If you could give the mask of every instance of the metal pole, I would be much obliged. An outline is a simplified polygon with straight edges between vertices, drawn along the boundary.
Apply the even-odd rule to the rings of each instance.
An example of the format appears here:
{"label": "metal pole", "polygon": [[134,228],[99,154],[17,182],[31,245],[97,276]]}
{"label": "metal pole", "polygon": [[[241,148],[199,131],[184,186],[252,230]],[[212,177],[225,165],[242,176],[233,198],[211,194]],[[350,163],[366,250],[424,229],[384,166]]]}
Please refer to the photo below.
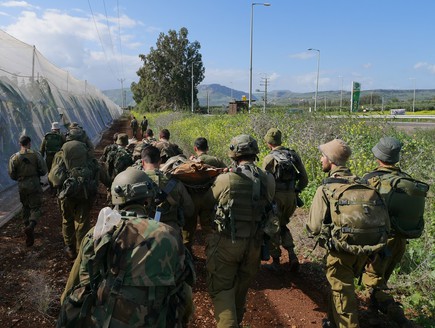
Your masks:
{"label": "metal pole", "polygon": [[416,92],[415,81],[415,77],[414,80],[414,86],[413,101],[413,112],[415,112],[415,106]]}
{"label": "metal pole", "polygon": [[315,96],[314,111],[316,111],[317,105],[318,86],[319,82],[319,76],[320,58],[320,50],[312,48],[307,49],[310,51],[316,51],[318,52],[317,69],[316,89]]}
{"label": "metal pole", "polygon": [[193,69],[194,65],[193,67],[193,63],[192,61],[191,76],[191,109],[192,115],[194,112],[194,76]]}
{"label": "metal pole", "polygon": [[342,108],[343,92],[343,76],[339,76],[340,79],[341,77],[341,87],[340,91],[341,89],[340,96],[340,113]]}
{"label": "metal pole", "polygon": [[124,105],[124,90],[123,83],[125,80],[125,78],[120,78],[122,79],[117,79],[120,81],[121,85],[121,108],[122,108],[126,107]]}
{"label": "metal pole", "polygon": [[254,5],[257,5],[270,6],[270,3],[251,3],[251,10],[250,31],[250,60],[249,81],[249,91],[248,106],[248,110],[249,114],[251,112],[252,100],[252,71],[253,51],[253,19]]}

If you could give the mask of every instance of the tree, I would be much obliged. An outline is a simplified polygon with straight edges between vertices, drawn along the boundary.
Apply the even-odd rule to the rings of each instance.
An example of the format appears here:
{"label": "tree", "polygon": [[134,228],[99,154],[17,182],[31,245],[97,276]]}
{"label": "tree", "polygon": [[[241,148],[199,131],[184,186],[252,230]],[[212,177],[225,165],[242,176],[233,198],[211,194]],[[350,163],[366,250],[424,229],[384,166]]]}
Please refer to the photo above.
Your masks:
{"label": "tree", "polygon": [[137,83],[132,83],[131,88],[134,100],[139,104],[140,108],[145,108],[156,111],[169,108],[178,109],[185,109],[190,108],[192,99],[192,67],[193,69],[193,82],[194,104],[198,104],[197,97],[197,87],[203,80],[205,71],[202,61],[202,56],[199,52],[200,47],[200,43],[197,41],[190,43],[188,39],[188,30],[183,27],[178,33],[173,30],[169,30],[168,34],[160,33],[155,50],[152,46],[148,55],[139,54],[139,58],[143,61],[143,66],[136,72],[140,79]]}

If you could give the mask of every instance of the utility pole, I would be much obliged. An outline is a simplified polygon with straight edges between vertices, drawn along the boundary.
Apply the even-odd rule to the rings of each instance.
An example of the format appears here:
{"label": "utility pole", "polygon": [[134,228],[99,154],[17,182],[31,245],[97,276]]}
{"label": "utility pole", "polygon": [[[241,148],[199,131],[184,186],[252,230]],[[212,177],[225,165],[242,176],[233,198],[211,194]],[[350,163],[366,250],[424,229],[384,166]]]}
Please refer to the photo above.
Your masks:
{"label": "utility pole", "polygon": [[193,115],[194,111],[194,71],[193,73],[194,66],[192,61],[191,70],[191,112]]}
{"label": "utility pole", "polygon": [[263,113],[266,113],[267,97],[267,91],[269,80],[269,79],[266,74],[265,77],[261,77],[262,81],[260,84],[262,86],[264,86],[264,96]]}

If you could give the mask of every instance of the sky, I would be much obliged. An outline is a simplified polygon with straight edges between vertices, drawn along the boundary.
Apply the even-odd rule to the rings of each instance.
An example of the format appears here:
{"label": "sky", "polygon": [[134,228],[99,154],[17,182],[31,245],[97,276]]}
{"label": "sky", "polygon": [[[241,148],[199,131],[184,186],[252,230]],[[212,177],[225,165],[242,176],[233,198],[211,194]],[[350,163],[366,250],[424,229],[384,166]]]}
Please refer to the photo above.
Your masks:
{"label": "sky", "polygon": [[[183,27],[188,28],[188,40],[200,42],[205,74],[202,84],[219,84],[248,93],[251,48],[250,39],[252,30],[252,89],[263,89],[266,80],[269,90],[289,90],[295,92],[314,92],[318,81],[318,91],[350,90],[352,81],[361,82],[361,90],[386,89],[435,89],[435,0],[367,0],[361,1],[339,0],[269,0],[270,6],[263,6],[264,2],[253,3],[247,0],[88,0],[0,1],[0,28],[14,37],[37,48],[53,64],[68,71],[78,79],[87,81],[102,90],[125,88],[138,81],[136,72],[141,66],[139,54],[147,55],[151,47],[155,47],[160,33],[167,34],[169,30],[179,31]],[[253,18],[251,31],[251,13]]]}

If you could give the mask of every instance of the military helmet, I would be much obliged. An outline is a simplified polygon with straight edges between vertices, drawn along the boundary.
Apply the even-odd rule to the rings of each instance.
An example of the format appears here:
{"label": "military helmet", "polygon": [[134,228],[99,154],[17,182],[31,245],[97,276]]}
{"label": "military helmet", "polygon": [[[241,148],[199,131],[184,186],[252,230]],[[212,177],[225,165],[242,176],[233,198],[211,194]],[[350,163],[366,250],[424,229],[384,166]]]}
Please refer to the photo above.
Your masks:
{"label": "military helmet", "polygon": [[138,203],[145,204],[145,200],[149,198],[155,199],[159,191],[156,185],[148,176],[145,172],[129,166],[126,170],[118,174],[112,182],[111,189],[112,203],[115,205],[122,205],[136,200]]}
{"label": "military helmet", "polygon": [[252,136],[244,134],[236,136],[232,140],[229,149],[228,156],[234,159],[241,156],[246,155],[255,155],[259,153],[259,150],[257,142]]}
{"label": "military helmet", "polygon": [[66,137],[67,142],[68,141],[75,140],[82,141],[83,136],[83,132],[81,129],[77,128],[72,128],[74,129],[70,129]]}

